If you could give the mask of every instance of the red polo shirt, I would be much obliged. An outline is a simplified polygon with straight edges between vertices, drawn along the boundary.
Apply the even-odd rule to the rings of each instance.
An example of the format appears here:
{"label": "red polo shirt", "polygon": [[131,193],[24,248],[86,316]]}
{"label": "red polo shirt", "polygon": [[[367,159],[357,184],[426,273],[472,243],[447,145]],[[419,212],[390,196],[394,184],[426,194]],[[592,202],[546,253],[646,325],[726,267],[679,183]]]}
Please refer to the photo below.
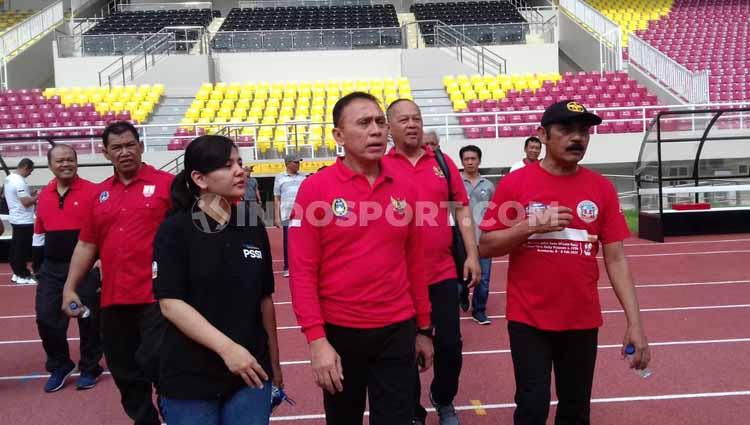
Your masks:
{"label": "red polo shirt", "polygon": [[354,173],[339,159],[335,164],[308,178],[301,184],[291,216],[289,233],[290,281],[293,307],[299,323],[309,342],[325,336],[324,323],[346,327],[365,329],[380,328],[416,317],[419,327],[428,326],[430,309],[424,272],[424,266],[421,236],[416,227],[412,212],[415,205],[415,191],[407,181],[395,179],[392,171],[381,162],[381,173],[372,186],[363,175]]}
{"label": "red polo shirt", "polygon": [[551,175],[536,162],[504,176],[501,180],[480,227],[485,232],[506,229],[531,214],[541,213],[547,208],[554,205],[570,207],[573,211],[573,222],[562,231],[534,235],[510,253],[506,303],[506,312],[508,320],[521,322],[540,329],[555,331],[596,328],[602,325],[601,311],[597,287],[599,272],[596,258],[600,245],[622,241],[630,235],[622,212],[616,190],[610,181],[598,174],[580,166],[574,175],[562,176]]}
{"label": "red polo shirt", "polygon": [[97,245],[102,265],[102,307],[123,304],[142,304],[155,302],[152,289],[152,263],[153,241],[155,234],[171,205],[169,195],[173,175],[144,164],[139,171],[135,179],[127,185],[123,184],[116,175],[109,178],[98,185],[97,197],[79,236],[79,240]]}
{"label": "red polo shirt", "polygon": [[[408,158],[392,149],[387,153],[384,162],[395,170],[402,179],[415,182],[419,212],[417,223],[423,233],[427,274],[427,281],[429,285],[436,284],[448,279],[457,279],[456,269],[452,253],[452,221],[447,204],[449,196],[447,181],[436,160],[434,151],[426,146],[424,155],[413,166]],[[464,206],[468,206],[469,202],[460,172],[450,157],[444,155],[450,174],[454,201]]]}
{"label": "red polo shirt", "polygon": [[44,254],[47,259],[66,262],[70,261],[79,236],[79,232],[92,207],[97,193],[97,185],[76,175],[67,191],[61,196],[57,190],[58,179],[52,179],[40,192],[37,205],[34,233],[45,234],[45,245]]}

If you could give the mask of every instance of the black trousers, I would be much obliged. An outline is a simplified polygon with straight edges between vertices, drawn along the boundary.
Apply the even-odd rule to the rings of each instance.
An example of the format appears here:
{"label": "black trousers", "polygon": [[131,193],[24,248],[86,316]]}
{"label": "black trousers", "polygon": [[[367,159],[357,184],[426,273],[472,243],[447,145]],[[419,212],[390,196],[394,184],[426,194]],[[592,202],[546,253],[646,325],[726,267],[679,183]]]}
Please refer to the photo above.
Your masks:
{"label": "black trousers", "polygon": [[33,224],[12,224],[12,236],[9,256],[9,260],[13,273],[19,277],[23,278],[27,278],[31,276],[31,272],[27,269],[27,262],[32,258]]}
{"label": "black trousers", "polygon": [[[52,371],[59,368],[75,366],[70,358],[67,333],[70,318],[61,311],[63,287],[68,274],[69,263],[50,260],[44,260],[38,275],[39,281],[36,290],[35,302],[37,327],[47,358],[45,366],[47,371]],[[78,322],[80,337],[80,355],[79,370],[97,375],[101,374],[102,368],[99,363],[102,357],[102,350],[99,321],[100,317],[99,311],[100,299],[99,289],[100,283],[98,272],[92,270],[85,278],[77,291],[82,303],[91,310],[91,315],[87,318],[78,318]]]}
{"label": "black trousers", "polygon": [[[460,282],[454,278],[429,286],[429,295],[432,308],[431,320],[435,330],[434,345],[434,362],[433,366],[434,378],[430,388],[432,399],[436,404],[443,405],[451,404],[458,391],[459,379],[462,366],[462,341],[460,329],[459,298]],[[418,368],[411,372],[416,376],[415,389],[415,402],[414,417],[424,419],[427,414],[426,409],[420,404],[421,390]]]}
{"label": "black trousers", "polygon": [[514,413],[514,425],[546,425],[549,412],[551,373],[554,368],[557,397],[559,401],[554,425],[589,425],[591,391],[597,351],[598,329],[562,331],[558,332],[540,330],[522,323],[510,321],[508,327],[516,385],[515,400],[517,407]]}
{"label": "black trousers", "polygon": [[161,425],[159,417],[152,400],[152,383],[158,388],[158,352],[162,340],[166,322],[162,316],[158,303],[139,305],[117,305],[101,309],[101,326],[104,350],[108,367],[121,394],[121,402],[125,411],[136,425]]}
{"label": "black trousers", "polygon": [[416,362],[415,346],[416,338],[416,325],[414,319],[377,329],[354,329],[330,325],[326,325],[327,338],[341,358],[345,378],[343,382],[343,392],[332,395],[324,391],[324,404],[327,425],[362,425],[366,396],[369,401],[370,425],[410,425],[412,420],[413,398],[413,372]]}

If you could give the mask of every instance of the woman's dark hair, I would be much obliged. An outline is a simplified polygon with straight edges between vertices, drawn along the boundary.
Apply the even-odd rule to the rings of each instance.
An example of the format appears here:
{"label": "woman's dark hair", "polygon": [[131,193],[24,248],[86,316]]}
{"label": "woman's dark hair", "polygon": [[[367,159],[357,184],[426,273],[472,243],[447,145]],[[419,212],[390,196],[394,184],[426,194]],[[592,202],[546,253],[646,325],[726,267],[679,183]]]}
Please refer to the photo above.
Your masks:
{"label": "woman's dark hair", "polygon": [[176,175],[171,187],[171,193],[172,211],[175,212],[192,208],[193,203],[200,194],[200,188],[192,181],[191,172],[197,171],[203,174],[209,173],[225,166],[229,160],[233,149],[237,149],[235,143],[227,137],[216,135],[207,135],[196,138],[187,146],[184,156],[184,169]]}

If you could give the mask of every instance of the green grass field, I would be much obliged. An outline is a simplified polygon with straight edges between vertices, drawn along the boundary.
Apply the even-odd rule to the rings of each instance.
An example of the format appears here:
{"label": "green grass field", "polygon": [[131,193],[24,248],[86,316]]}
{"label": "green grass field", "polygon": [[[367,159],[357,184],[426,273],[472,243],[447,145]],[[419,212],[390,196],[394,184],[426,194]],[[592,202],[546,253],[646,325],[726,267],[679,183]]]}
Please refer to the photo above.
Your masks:
{"label": "green grass field", "polygon": [[629,228],[632,235],[638,233],[638,210],[624,210],[624,214]]}

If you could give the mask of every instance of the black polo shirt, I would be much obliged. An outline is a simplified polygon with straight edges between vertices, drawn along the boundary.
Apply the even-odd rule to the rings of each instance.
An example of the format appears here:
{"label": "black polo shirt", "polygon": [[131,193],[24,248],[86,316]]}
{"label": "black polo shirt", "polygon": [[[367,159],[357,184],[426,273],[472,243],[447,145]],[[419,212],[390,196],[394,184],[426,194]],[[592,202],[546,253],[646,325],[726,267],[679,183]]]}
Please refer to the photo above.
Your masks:
{"label": "black polo shirt", "polygon": [[[270,247],[264,224],[249,225],[247,220],[237,220],[237,212],[233,209],[231,221],[223,228],[206,215],[194,216],[191,211],[183,211],[170,216],[160,225],[154,243],[153,286],[156,299],[171,298],[183,300],[194,308],[216,328],[237,343],[245,347],[258,361],[269,376],[272,374],[268,346],[268,337],[263,327],[260,305],[263,298],[273,293],[274,285]],[[225,399],[246,385],[240,377],[231,373],[219,355],[187,337],[173,323],[168,323],[162,350],[159,389],[162,396],[179,399]]]}

